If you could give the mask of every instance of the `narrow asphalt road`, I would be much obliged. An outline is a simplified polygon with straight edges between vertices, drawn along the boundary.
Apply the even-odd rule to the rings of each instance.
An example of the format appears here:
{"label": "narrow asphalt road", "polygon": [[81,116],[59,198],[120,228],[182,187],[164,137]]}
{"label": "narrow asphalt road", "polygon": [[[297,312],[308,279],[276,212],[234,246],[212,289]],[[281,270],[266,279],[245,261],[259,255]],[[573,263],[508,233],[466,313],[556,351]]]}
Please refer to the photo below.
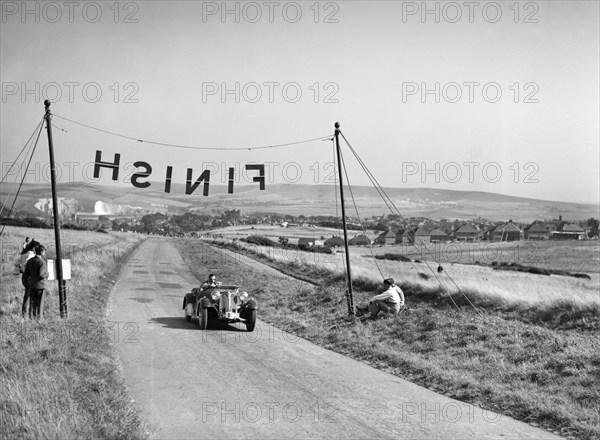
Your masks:
{"label": "narrow asphalt road", "polygon": [[[428,439],[554,439],[554,435],[506,417],[443,396],[318,346],[259,321],[254,333],[247,333],[243,325],[215,325],[205,331],[199,330],[197,320],[186,322],[183,317],[182,298],[198,282],[190,272],[176,248],[168,239],[151,238],[143,244],[125,267],[113,290],[110,319],[114,324],[118,352],[126,382],[155,438],[166,439],[369,438]],[[252,266],[261,271],[259,263]]]}

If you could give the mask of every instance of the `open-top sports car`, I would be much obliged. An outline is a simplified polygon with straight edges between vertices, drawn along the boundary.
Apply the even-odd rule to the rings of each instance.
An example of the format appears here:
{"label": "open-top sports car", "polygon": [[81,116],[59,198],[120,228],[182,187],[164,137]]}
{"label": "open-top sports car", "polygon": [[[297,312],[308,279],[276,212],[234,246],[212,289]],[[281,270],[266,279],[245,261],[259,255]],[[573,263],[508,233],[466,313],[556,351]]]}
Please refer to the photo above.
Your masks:
{"label": "open-top sports car", "polygon": [[246,326],[247,331],[253,331],[256,323],[256,316],[257,304],[255,300],[249,296],[247,292],[241,291],[239,286],[231,285],[219,285],[215,287],[201,288],[194,288],[184,296],[183,305],[185,319],[189,321],[193,318],[199,318],[199,327],[203,330],[207,328],[209,320],[216,320],[229,323],[244,322]]}

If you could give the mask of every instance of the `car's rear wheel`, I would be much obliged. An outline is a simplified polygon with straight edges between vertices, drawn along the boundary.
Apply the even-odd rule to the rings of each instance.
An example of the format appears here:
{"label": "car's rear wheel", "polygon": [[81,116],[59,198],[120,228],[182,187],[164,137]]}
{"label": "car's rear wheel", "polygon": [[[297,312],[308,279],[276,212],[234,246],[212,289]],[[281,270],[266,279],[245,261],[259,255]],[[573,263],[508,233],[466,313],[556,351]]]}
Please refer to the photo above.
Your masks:
{"label": "car's rear wheel", "polygon": [[193,314],[193,304],[189,303],[187,303],[184,312],[185,318],[187,322],[190,322]]}
{"label": "car's rear wheel", "polygon": [[205,330],[207,329],[208,321],[208,309],[204,308],[200,305],[199,308],[199,314],[198,312],[199,320],[199,325],[200,329]]}
{"label": "car's rear wheel", "polygon": [[248,332],[252,332],[254,330],[256,322],[256,310],[249,310],[247,316],[246,321],[245,321],[247,329]]}

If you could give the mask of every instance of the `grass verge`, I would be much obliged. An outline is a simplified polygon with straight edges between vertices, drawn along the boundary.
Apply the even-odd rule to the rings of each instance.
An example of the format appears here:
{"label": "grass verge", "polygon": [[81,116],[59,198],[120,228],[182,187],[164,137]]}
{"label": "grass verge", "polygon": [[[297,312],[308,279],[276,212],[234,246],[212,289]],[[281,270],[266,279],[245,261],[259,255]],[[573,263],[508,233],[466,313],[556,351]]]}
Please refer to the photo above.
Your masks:
{"label": "grass verge", "polygon": [[[23,292],[19,276],[12,274],[12,261],[14,256],[3,252],[2,285],[0,302],[0,438],[72,439],[77,438],[140,439],[147,438],[146,430],[140,418],[138,409],[129,396],[121,374],[114,346],[118,323],[110,323],[105,319],[110,290],[122,266],[142,240],[141,236],[72,231],[63,231],[63,243],[67,258],[71,258],[73,279],[67,282],[68,290],[69,319],[59,318],[55,282],[48,282],[50,293],[46,299],[44,319],[39,321],[21,320],[20,311]],[[10,249],[26,235],[33,236],[42,243],[51,243],[53,239],[52,231],[30,230],[23,228],[7,228],[2,238],[3,250]],[[48,258],[55,257],[49,252]]]}
{"label": "grass verge", "polygon": [[[566,437],[588,440],[600,437],[600,339],[597,333],[579,329],[560,330],[521,320],[507,319],[507,311],[488,310],[483,317],[468,308],[458,311],[434,300],[410,301],[410,309],[395,318],[363,320],[347,316],[343,280],[301,267],[296,270],[296,277],[310,277],[317,286],[309,286],[296,279],[270,277],[262,272],[247,257],[241,262],[199,242],[181,241],[179,248],[190,268],[201,280],[207,268],[216,269],[221,280],[242,280],[244,288],[259,300],[259,318],[322,346],[356,359],[446,395],[544,428]],[[365,284],[357,283],[356,302],[364,304],[373,293],[367,280]]]}

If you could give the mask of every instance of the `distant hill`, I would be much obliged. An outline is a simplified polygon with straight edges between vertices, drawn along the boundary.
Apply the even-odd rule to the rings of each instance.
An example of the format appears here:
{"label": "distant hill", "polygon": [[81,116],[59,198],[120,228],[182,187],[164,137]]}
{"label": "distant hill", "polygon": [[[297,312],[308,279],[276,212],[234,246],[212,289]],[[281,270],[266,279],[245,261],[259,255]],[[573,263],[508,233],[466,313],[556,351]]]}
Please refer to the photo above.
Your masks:
{"label": "distant hill", "polygon": [[[257,185],[236,186],[233,194],[227,194],[227,186],[211,184],[208,198],[203,196],[201,186],[191,195],[185,195],[185,185],[173,184],[170,195],[163,192],[163,184],[154,182],[149,188],[139,189],[129,185],[101,185],[76,182],[59,184],[59,195],[64,202],[61,207],[65,214],[80,212],[92,212],[100,210],[107,214],[156,211],[173,213],[188,210],[210,213],[230,209],[239,209],[247,213],[261,212],[300,215],[336,215],[336,200],[339,207],[339,196],[331,185],[281,184],[267,184],[265,191],[260,191]],[[386,193],[404,216],[423,216],[432,218],[467,219],[477,216],[493,220],[531,221],[535,219],[551,219],[562,215],[565,220],[599,217],[599,207],[593,205],[539,200],[485,192],[419,188],[385,188]],[[388,208],[374,188],[362,186],[352,187],[352,195],[346,188],[345,192],[347,215],[356,216],[352,202],[353,195],[361,216],[389,214]],[[24,184],[15,206],[17,212],[38,216],[43,215],[51,206],[46,199],[51,197],[50,184]],[[3,183],[0,187],[2,201],[6,200],[10,185]],[[13,202],[9,197],[7,206]]]}

